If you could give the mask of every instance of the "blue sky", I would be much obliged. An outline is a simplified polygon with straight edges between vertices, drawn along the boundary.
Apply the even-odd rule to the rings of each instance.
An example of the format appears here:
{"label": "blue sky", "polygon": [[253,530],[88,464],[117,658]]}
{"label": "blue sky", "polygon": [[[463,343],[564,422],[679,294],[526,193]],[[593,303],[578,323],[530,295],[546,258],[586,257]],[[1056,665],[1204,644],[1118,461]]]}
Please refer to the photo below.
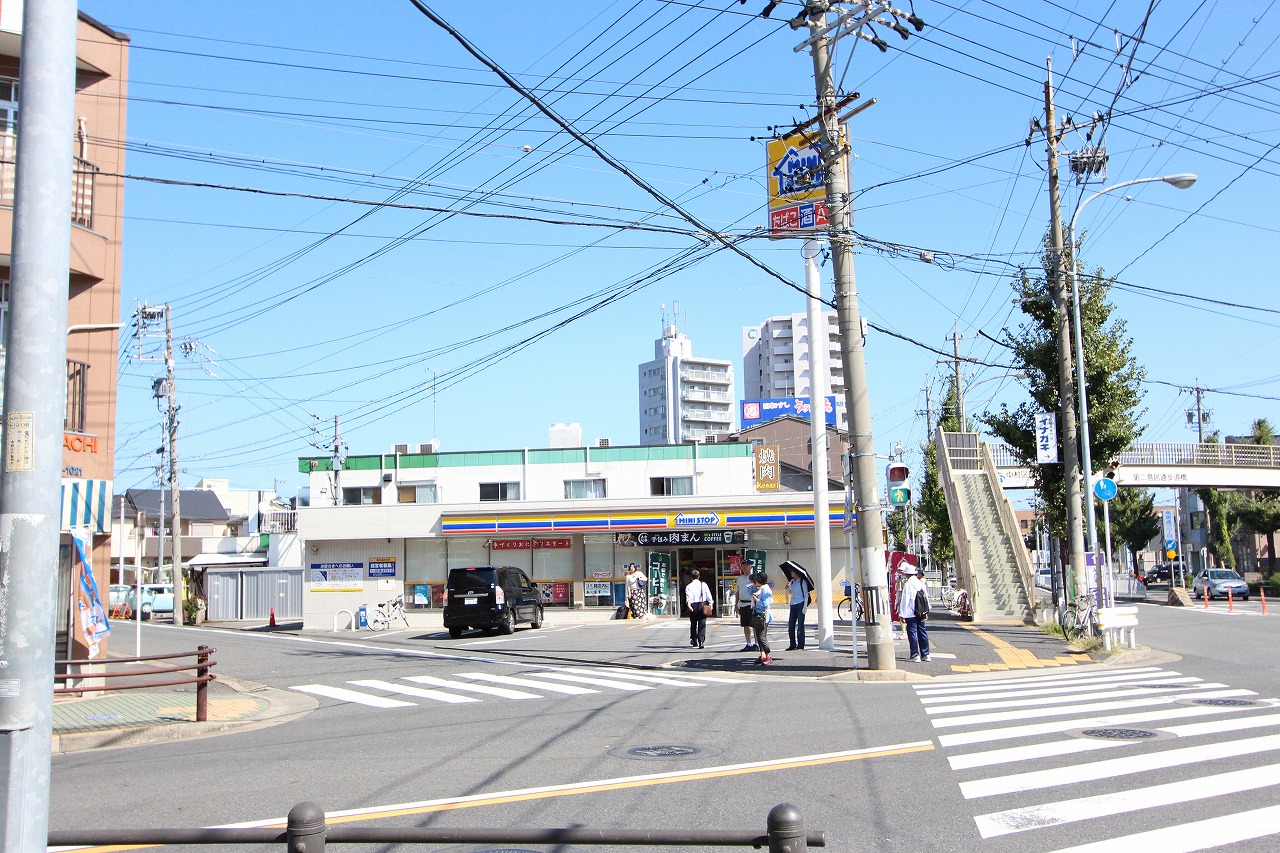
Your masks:
{"label": "blue sky", "polygon": [[[82,10],[131,36],[123,308],[171,302],[176,338],[188,344],[179,371],[184,485],[206,475],[292,494],[304,482],[296,458],[326,452],[336,415],[351,454],[375,453],[437,437],[446,451],[546,446],[551,423],[580,422],[585,438],[638,443],[637,371],[678,301],[680,326],[701,356],[741,361],[741,328],[805,309],[799,293],[728,252],[710,252],[683,221],[537,113],[406,0],[191,4],[132,0],[82,0]],[[1053,59],[1059,116],[1110,115],[1105,124],[1067,136],[1063,151],[1103,142],[1109,155],[1108,183],[1183,171],[1200,175],[1189,191],[1150,184],[1092,202],[1080,217],[1084,261],[1120,278],[1112,298],[1148,374],[1144,440],[1194,441],[1184,417],[1196,385],[1224,433],[1244,434],[1257,416],[1280,422],[1273,276],[1280,144],[1279,17],[1263,2],[1236,3],[1229,14],[1192,2],[1110,5],[1032,0],[1018,4],[918,1],[914,9],[929,26],[905,42],[889,33],[887,54],[849,37],[836,47],[840,88],[878,100],[852,123],[859,301],[868,320],[921,345],[873,332],[866,351],[877,450],[924,440],[925,387],[940,400],[954,325],[967,358],[968,412],[1023,399],[995,337],[1020,323],[1010,276],[1036,264],[1049,213],[1043,138],[1028,139],[1030,119],[1042,116],[1046,56]],[[765,225],[765,138],[813,115],[812,62],[784,21],[799,9],[793,2],[761,20],[762,0],[709,0],[487,5],[437,0],[431,8],[607,151],[698,218],[726,233],[743,234]],[[161,364],[122,359],[117,485],[150,486],[160,423],[150,388]],[[804,283],[799,242],[750,239],[743,247],[794,283]],[[1065,217],[1092,190],[1064,180]]]}

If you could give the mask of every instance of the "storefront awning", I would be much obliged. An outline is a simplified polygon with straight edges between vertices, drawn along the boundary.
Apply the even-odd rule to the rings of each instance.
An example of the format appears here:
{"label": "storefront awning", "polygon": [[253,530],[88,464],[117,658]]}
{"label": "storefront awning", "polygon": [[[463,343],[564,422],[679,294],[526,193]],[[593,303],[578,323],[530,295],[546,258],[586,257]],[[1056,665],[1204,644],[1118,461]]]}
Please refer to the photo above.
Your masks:
{"label": "storefront awning", "polygon": [[110,531],[110,511],[113,493],[113,480],[90,480],[75,478],[61,478],[61,503],[60,530],[64,532],[86,528],[95,533],[105,533]]}
{"label": "storefront awning", "polygon": [[[645,531],[689,529],[812,527],[814,523],[814,510],[811,504],[788,507],[780,506],[738,507],[710,510],[687,510],[679,512],[644,512],[626,511],[599,513],[566,512],[562,513],[530,514],[526,513],[471,515],[442,515],[442,532],[446,535],[507,534],[537,534],[583,532]],[[833,507],[829,513],[829,524],[833,526],[843,525],[844,519],[843,508]]]}
{"label": "storefront awning", "polygon": [[268,557],[264,555],[228,554],[211,553],[201,553],[188,560],[187,565],[193,568],[206,568],[220,566],[239,566],[250,567],[267,565],[269,561]]}

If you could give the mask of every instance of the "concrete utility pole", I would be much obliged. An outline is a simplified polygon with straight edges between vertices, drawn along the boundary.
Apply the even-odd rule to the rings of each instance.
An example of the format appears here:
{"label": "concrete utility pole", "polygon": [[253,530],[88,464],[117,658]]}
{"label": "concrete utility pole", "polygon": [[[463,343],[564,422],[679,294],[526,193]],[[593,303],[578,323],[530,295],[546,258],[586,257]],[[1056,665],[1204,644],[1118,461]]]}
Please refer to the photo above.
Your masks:
{"label": "concrete utility pole", "polygon": [[180,477],[177,448],[178,418],[179,407],[176,402],[176,389],[172,337],[171,306],[165,303],[165,360],[167,379],[167,436],[169,460],[169,482],[172,510],[171,547],[172,575],[174,588],[173,625],[183,625],[183,610],[184,588],[182,577],[182,550],[180,496]]}
{"label": "concrete utility pole", "polygon": [[1052,66],[1051,59],[1047,61],[1047,76],[1044,88],[1046,117],[1045,133],[1047,148],[1051,217],[1050,251],[1053,262],[1053,296],[1055,308],[1056,339],[1059,373],[1059,407],[1062,426],[1062,440],[1069,553],[1072,582],[1066,585],[1077,596],[1086,593],[1086,568],[1082,517],[1082,473],[1079,461],[1079,449],[1073,376],[1067,283],[1064,267],[1068,260],[1064,251],[1059,189],[1057,151],[1059,140],[1053,101]]}
{"label": "concrete utility pole", "polygon": [[880,502],[864,354],[864,336],[858,305],[851,233],[851,201],[845,171],[845,144],[839,126],[825,5],[812,4],[808,16],[818,109],[821,123],[821,147],[826,177],[826,195],[835,280],[836,306],[840,332],[851,462],[850,475],[855,501],[869,668],[875,670],[896,669],[888,594],[882,511]]}
{"label": "concrete utility pole", "polygon": [[339,506],[344,504],[340,482],[341,467],[344,461],[343,450],[343,445],[340,434],[340,415],[334,415],[334,435],[332,447],[333,491],[333,505]]}
{"label": "concrete utility pole", "polygon": [[953,360],[954,376],[957,404],[957,417],[960,432],[968,432],[965,414],[962,371],[959,347],[961,336],[958,331],[958,319],[953,323],[953,332],[952,339],[954,356]]}
{"label": "concrete utility pole", "polygon": [[4,450],[0,492],[0,791],[0,849],[10,853],[35,853],[46,850],[51,769],[52,708],[56,612],[68,604],[57,600],[60,534],[59,499],[66,398],[66,330],[68,316],[77,9],[74,0],[27,0],[24,5],[20,62],[22,91],[19,112],[10,276],[11,296],[4,397]]}

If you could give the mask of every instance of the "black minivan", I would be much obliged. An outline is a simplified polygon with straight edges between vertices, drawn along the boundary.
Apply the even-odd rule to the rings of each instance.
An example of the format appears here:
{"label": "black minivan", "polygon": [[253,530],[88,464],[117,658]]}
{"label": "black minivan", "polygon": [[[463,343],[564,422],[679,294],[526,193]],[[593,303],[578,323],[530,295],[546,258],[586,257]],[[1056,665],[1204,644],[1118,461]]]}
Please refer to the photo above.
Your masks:
{"label": "black minivan", "polygon": [[513,633],[518,622],[527,622],[535,629],[540,628],[543,621],[543,606],[540,589],[522,570],[514,567],[481,566],[451,569],[448,574],[444,601],[443,622],[451,637],[458,639],[467,628],[494,630],[507,634]]}

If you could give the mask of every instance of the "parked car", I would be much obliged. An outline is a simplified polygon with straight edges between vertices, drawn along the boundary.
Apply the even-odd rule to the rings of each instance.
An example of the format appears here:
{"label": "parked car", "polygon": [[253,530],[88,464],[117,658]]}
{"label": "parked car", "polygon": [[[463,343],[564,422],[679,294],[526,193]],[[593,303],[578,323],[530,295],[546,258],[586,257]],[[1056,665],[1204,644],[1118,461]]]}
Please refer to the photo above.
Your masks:
{"label": "parked car", "polygon": [[543,602],[538,586],[520,569],[512,567],[481,566],[451,569],[447,577],[442,622],[452,638],[459,638],[466,629],[496,630],[506,634],[513,633],[517,623],[528,622],[533,629],[540,628],[543,622]]}
{"label": "parked car", "polygon": [[172,584],[142,584],[141,589],[141,606],[137,602],[136,589],[129,587],[129,592],[125,600],[132,610],[140,611],[142,620],[149,620],[153,613],[172,613],[174,609],[174,592]]}
{"label": "parked car", "polygon": [[1039,588],[1048,589],[1052,588],[1052,567],[1040,567],[1035,570],[1034,585]]}
{"label": "parked car", "polygon": [[134,587],[123,584],[112,584],[109,589],[109,596],[108,607],[113,609],[125,603],[128,599],[129,594],[134,591]]}
{"label": "parked car", "polygon": [[1203,597],[1207,593],[1209,598],[1227,597],[1229,592],[1233,598],[1248,600],[1249,596],[1249,589],[1242,577],[1233,570],[1225,569],[1206,569],[1197,574],[1192,585],[1192,593],[1195,598]]}

